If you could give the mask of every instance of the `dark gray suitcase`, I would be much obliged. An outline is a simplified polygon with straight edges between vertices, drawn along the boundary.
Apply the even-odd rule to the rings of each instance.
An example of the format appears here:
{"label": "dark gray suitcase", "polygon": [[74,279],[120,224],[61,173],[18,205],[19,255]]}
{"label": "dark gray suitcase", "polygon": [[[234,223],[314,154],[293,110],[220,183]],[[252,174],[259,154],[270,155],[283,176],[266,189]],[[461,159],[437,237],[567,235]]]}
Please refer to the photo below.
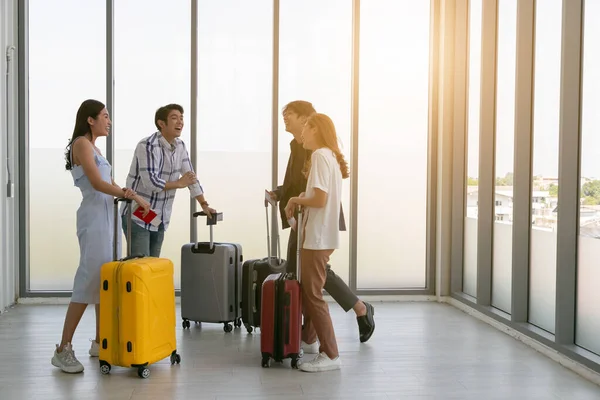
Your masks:
{"label": "dark gray suitcase", "polygon": [[277,220],[275,219],[274,234],[277,239],[277,247],[278,253],[276,258],[271,256],[270,226],[269,221],[269,203],[266,199],[264,202],[265,208],[267,231],[267,247],[268,257],[260,259],[252,259],[244,262],[242,268],[242,291],[241,293],[242,321],[248,333],[252,332],[254,328],[260,327],[261,301],[261,297],[262,285],[264,281],[270,274],[284,272],[286,267],[285,260],[281,259],[281,253]]}
{"label": "dark gray suitcase", "polygon": [[[199,322],[224,323],[224,332],[231,332],[233,328],[231,322],[236,328],[241,326],[241,269],[243,258],[241,245],[233,243],[218,243],[213,241],[213,225],[222,220],[222,213],[217,213],[212,219],[207,218],[207,223],[210,227],[210,242],[189,243],[182,246],[181,255],[181,307],[182,325],[185,329],[190,327],[190,321]],[[192,217],[206,216],[205,212],[196,212]]]}

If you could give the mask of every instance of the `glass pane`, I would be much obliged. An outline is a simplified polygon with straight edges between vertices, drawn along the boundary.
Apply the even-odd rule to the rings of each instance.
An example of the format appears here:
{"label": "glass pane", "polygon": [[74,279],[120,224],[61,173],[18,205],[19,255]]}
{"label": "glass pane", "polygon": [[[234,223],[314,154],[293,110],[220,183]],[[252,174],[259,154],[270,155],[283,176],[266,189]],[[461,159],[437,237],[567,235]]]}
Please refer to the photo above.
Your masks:
{"label": "glass pane", "polygon": [[[123,2],[115,2],[115,91],[114,134],[115,160],[113,164],[115,180],[119,185],[125,185],[136,146],[139,141],[155,133],[157,129],[154,123],[155,112],[159,107],[171,103],[177,103],[183,107],[185,124],[180,138],[184,141],[189,152],[190,145],[190,117],[189,113],[190,101],[190,8],[188,0],[172,0],[166,8],[160,0],[132,0]],[[190,240],[189,220],[190,216],[190,194],[187,188],[176,191],[170,222],[165,234],[160,256],[172,260],[175,266],[175,287],[180,288],[180,270],[181,246]],[[198,179],[204,184],[206,174],[196,168]],[[205,187],[208,192],[207,199],[211,199],[210,193],[214,190],[212,185]],[[126,250],[126,241],[123,239],[123,255]],[[140,41],[140,32],[143,32],[144,40]]]}
{"label": "glass pane", "polygon": [[561,35],[562,19],[562,0],[548,0],[543,2],[536,2],[534,92],[532,210],[532,223],[530,249],[529,314],[529,322],[554,334],[555,318],[556,250],[557,243],[556,226],[557,216],[559,120],[560,108]]}
{"label": "glass pane", "polygon": [[[358,288],[423,288],[426,284],[426,225],[428,141],[430,1],[394,0],[370,0],[361,2],[360,59],[360,92],[358,186]],[[380,210],[388,210],[383,215]]]}
{"label": "glass pane", "polygon": [[468,88],[467,165],[467,184],[465,220],[464,247],[463,292],[476,298],[477,274],[477,241],[478,193],[479,147],[480,92],[481,74],[481,49],[482,27],[482,0],[470,0],[469,5],[469,63]]}
{"label": "glass pane", "polygon": [[[31,225],[29,230],[30,250],[30,287],[32,291],[41,290],[70,291],[79,261],[79,246],[76,234],[76,214],[82,199],[81,191],[75,186],[70,171],[65,170],[65,147],[72,136],[76,114],[81,103],[87,99],[96,99],[105,103],[106,87],[105,12],[106,0],[58,0],[50,2],[43,0],[29,0],[29,180],[30,200],[29,209]],[[105,138],[101,138],[95,142],[105,156]],[[61,193],[57,196],[48,196],[48,193]]]}
{"label": "glass pane", "polygon": [[[264,201],[264,190],[270,188],[271,176],[272,52],[273,1],[268,0],[250,1],[240,0],[225,0],[221,1],[201,0],[198,4],[199,47],[198,84],[198,136],[197,145],[199,177],[206,192],[207,201],[216,209],[223,212],[223,221],[214,228],[215,241],[238,243],[242,245],[244,259],[266,257],[267,247]],[[209,230],[204,221],[198,228],[198,240],[209,241]]]}
{"label": "glass pane", "polygon": [[582,99],[582,138],[581,171],[582,183],[580,217],[580,230],[578,254],[578,272],[576,330],[576,344],[600,355],[600,291],[598,291],[598,282],[600,282],[600,270],[597,265],[600,258],[600,211],[600,136],[597,131],[600,126],[600,58],[600,26],[597,22],[600,17],[600,2],[585,1],[583,72]]}
{"label": "glass pane", "polygon": [[516,56],[516,30],[517,0],[503,0],[498,3],[498,32],[497,69],[496,128],[496,147],[495,168],[496,172],[495,193],[495,214],[493,254],[492,305],[510,314],[511,304],[512,248],[513,185],[515,86]]}
{"label": "glass pane", "polygon": [[[324,2],[317,0],[306,0],[301,2],[282,2],[280,8],[280,49],[279,110],[293,100],[304,100],[312,103],[317,112],[326,114],[333,120],[340,142],[340,148],[350,163],[351,127],[351,78],[352,56],[352,0],[331,0]],[[348,282],[349,272],[349,231],[342,231],[340,235],[340,248],[333,253],[330,262],[332,268],[344,281]],[[285,131],[285,126],[280,117],[278,168],[279,184],[282,184],[290,152],[291,133]],[[348,230],[350,225],[350,179],[344,179],[342,189],[342,204]],[[281,235],[282,252],[285,252],[290,230],[286,228]],[[320,9],[316,14],[314,9]]]}

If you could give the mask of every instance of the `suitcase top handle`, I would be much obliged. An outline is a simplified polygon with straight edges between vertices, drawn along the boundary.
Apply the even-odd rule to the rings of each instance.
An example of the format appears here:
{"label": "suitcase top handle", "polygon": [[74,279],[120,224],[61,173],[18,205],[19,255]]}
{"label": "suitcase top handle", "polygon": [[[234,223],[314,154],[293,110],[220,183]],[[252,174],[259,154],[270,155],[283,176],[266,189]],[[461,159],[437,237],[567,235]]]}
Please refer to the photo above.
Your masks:
{"label": "suitcase top handle", "polygon": [[[207,217],[207,224],[205,225],[216,225],[218,221],[223,221],[223,213],[221,212],[214,212],[216,213],[212,213],[212,217],[210,218]],[[203,211],[199,211],[201,212],[194,212],[193,215],[194,218],[200,216],[207,216],[207,214]]]}

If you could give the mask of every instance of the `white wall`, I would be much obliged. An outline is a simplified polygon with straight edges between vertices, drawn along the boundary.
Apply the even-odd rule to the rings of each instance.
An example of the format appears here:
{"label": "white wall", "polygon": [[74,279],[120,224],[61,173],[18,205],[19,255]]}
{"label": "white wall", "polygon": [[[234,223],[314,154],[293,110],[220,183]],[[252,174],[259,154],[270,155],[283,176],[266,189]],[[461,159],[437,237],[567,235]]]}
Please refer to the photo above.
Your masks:
{"label": "white wall", "polygon": [[[18,264],[17,260],[18,244],[18,233],[16,225],[18,220],[15,215],[18,198],[15,193],[11,199],[7,194],[8,173],[7,166],[7,154],[10,159],[11,180],[14,184],[15,192],[18,187],[16,183],[18,163],[16,159],[17,151],[17,104],[16,100],[17,86],[17,34],[16,30],[17,0],[3,0],[0,4],[0,53],[1,57],[0,70],[1,81],[0,86],[0,204],[0,312],[4,311],[8,306],[14,303],[18,295]],[[7,58],[7,48],[7,47],[14,44],[15,48],[11,54],[9,84],[6,88]],[[7,117],[7,95],[10,100],[8,104],[8,120]],[[7,134],[9,141],[9,147],[7,147]]]}

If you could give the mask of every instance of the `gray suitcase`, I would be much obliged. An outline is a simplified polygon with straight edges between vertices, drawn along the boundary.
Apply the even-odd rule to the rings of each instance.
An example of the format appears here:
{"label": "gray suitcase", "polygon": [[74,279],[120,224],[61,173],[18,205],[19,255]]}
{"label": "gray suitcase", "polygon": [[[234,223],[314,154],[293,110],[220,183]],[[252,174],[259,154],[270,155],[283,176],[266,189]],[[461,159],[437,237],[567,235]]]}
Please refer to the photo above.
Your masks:
{"label": "gray suitcase", "polygon": [[260,327],[261,304],[262,296],[261,296],[263,281],[270,275],[276,273],[284,272],[286,268],[286,262],[281,257],[281,252],[277,219],[275,217],[273,233],[277,239],[277,248],[278,252],[276,257],[271,257],[271,243],[270,234],[271,226],[269,223],[269,201],[264,200],[267,231],[267,251],[268,257],[260,259],[254,259],[246,260],[242,266],[242,291],[241,293],[242,321],[248,333],[252,333],[255,328]]}
{"label": "gray suitcase", "polygon": [[[198,322],[223,323],[225,332],[231,332],[233,328],[231,322],[236,328],[241,326],[241,277],[243,257],[241,245],[233,243],[218,243],[213,241],[213,225],[222,220],[222,213],[218,213],[211,218],[207,218],[207,223],[210,227],[210,242],[189,243],[182,246],[181,255],[181,315],[183,320],[182,325],[184,329],[190,327],[190,321]],[[192,217],[206,216],[205,212],[195,212]]]}

